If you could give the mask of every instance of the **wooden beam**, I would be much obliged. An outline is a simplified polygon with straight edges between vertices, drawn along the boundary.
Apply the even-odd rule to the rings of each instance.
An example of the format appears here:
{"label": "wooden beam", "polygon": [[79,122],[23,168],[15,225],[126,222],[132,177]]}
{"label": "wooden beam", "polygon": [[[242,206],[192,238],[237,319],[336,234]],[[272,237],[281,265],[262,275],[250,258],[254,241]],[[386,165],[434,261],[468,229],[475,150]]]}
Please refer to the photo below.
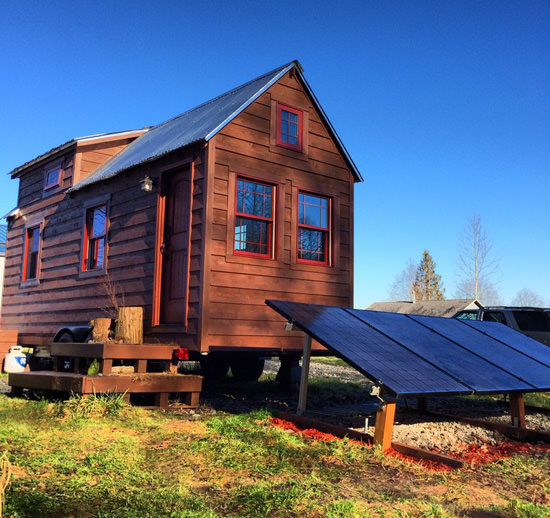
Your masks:
{"label": "wooden beam", "polygon": [[300,416],[282,411],[274,411],[274,416],[286,421],[292,422],[301,428],[313,428],[322,432],[333,435],[339,438],[349,438],[369,444],[373,444],[373,437],[368,434],[344,427],[324,422],[313,418]]}
{"label": "wooden beam", "polygon": [[441,453],[437,453],[420,448],[396,442],[392,442],[393,449],[402,454],[422,460],[427,460],[444,464],[452,468],[457,469],[465,467],[468,463],[464,461],[445,455]]}
{"label": "wooden beam", "polygon": [[[274,416],[293,423],[304,429],[313,428],[322,432],[330,434],[340,438],[350,438],[368,444],[373,444],[373,437],[367,434],[355,430],[332,424],[327,423],[307,417],[299,416],[281,411],[277,411]],[[441,463],[449,466],[453,468],[462,468],[468,463],[440,453],[436,453],[413,446],[392,442],[393,449],[405,455],[423,460],[428,460]]]}
{"label": "wooden beam", "polygon": [[550,433],[526,428],[515,427],[504,423],[498,422],[488,421],[480,419],[466,417],[462,417],[445,413],[432,411],[428,411],[427,415],[441,417],[472,425],[481,427],[485,429],[497,431],[510,438],[525,441],[540,441],[550,443]]}
{"label": "wooden beam", "polygon": [[304,342],[302,362],[301,379],[300,383],[299,398],[297,410],[297,415],[302,415],[306,408],[307,402],[307,396],[311,351],[312,339],[310,335],[306,334]]}
{"label": "wooden beam", "polygon": [[526,428],[525,411],[524,398],[523,393],[511,393],[509,394],[510,398],[510,411],[512,426],[520,428]]}
{"label": "wooden beam", "polygon": [[374,442],[375,446],[381,446],[382,451],[390,450],[393,430],[396,406],[396,402],[387,402],[380,402],[377,410],[375,427]]}

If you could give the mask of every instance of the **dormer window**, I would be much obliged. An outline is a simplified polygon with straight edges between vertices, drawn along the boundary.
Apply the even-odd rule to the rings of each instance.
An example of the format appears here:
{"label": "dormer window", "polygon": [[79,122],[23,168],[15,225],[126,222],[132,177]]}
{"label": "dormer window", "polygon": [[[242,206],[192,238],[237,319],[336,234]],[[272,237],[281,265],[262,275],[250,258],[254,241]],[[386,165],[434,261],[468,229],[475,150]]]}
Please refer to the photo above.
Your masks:
{"label": "dormer window", "polygon": [[277,129],[277,145],[298,151],[302,151],[302,136],[303,116],[302,111],[280,104],[278,106]]}
{"label": "dormer window", "polygon": [[44,191],[48,191],[59,187],[61,183],[61,163],[56,163],[55,165],[51,165],[46,168],[44,174]]}

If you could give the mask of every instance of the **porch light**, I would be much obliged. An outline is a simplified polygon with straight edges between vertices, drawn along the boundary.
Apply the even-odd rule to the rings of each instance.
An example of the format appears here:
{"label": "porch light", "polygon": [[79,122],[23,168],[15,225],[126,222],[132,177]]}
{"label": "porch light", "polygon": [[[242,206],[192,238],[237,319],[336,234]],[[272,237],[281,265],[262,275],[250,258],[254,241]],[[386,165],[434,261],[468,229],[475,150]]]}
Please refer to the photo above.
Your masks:
{"label": "porch light", "polygon": [[144,179],[140,181],[141,190],[145,192],[152,192],[153,188],[153,181],[147,174]]}

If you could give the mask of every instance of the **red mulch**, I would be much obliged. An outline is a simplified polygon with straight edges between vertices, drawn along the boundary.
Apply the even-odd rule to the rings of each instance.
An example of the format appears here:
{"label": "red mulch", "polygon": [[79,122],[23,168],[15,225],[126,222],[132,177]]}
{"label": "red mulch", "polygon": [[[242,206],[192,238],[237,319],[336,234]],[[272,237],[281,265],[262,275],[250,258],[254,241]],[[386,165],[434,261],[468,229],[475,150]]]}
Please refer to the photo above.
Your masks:
{"label": "red mulch", "polygon": [[[445,455],[470,463],[470,465],[479,465],[497,461],[517,454],[530,455],[537,453],[550,453],[550,445],[544,444],[537,444],[514,441],[504,441],[496,445],[488,444],[490,443],[462,445],[459,449],[460,453],[445,453]],[[341,438],[331,434],[322,432],[314,428],[302,429],[295,423],[277,418],[271,418],[271,424],[278,427],[300,433],[315,440],[326,442],[337,441],[341,441]],[[399,458],[422,466],[428,469],[439,471],[449,471],[453,469],[447,465],[433,461],[406,456],[390,448],[386,453],[387,455]],[[358,441],[352,439],[348,439],[349,442],[364,446],[372,446],[372,444]]]}

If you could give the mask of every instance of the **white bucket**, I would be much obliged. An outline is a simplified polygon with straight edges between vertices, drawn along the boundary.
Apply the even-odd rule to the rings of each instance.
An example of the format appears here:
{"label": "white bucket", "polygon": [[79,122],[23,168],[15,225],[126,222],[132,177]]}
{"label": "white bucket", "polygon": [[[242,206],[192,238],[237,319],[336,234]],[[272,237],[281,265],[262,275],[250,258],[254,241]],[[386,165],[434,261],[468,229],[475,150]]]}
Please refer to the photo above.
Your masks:
{"label": "white bucket", "polygon": [[15,346],[10,348],[10,349],[4,360],[4,372],[11,373],[24,372],[26,364],[26,355],[22,352],[22,348],[19,346]]}

